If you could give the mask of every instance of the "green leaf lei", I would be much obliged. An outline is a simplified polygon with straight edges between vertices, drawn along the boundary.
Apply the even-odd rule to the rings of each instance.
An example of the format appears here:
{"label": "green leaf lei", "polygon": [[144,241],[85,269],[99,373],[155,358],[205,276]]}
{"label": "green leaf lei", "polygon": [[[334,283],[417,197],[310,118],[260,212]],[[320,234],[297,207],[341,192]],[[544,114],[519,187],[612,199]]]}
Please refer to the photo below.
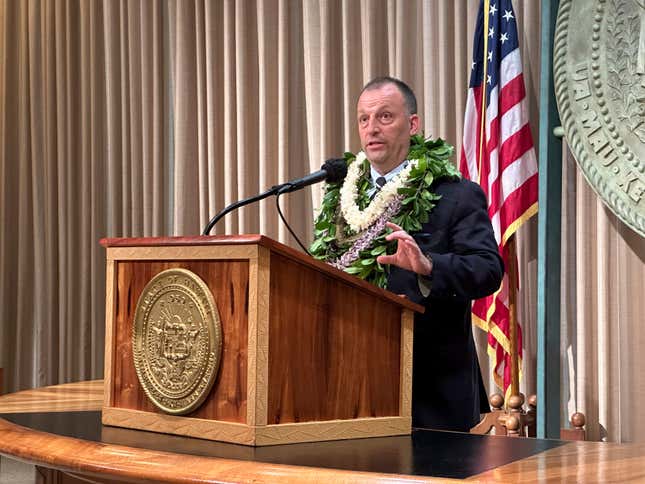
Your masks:
{"label": "green leaf lei", "polygon": [[[390,220],[409,233],[418,232],[429,219],[429,214],[441,196],[433,193],[429,188],[434,181],[444,177],[458,179],[461,175],[450,159],[454,152],[453,147],[440,139],[424,139],[422,134],[411,136],[408,158],[414,165],[407,180],[398,191],[404,197],[399,212]],[[341,183],[332,183],[326,185],[319,215],[315,221],[314,240],[310,247],[310,252],[316,259],[331,262],[343,255],[360,235],[354,232],[345,221],[340,211],[340,197]],[[375,261],[378,256],[384,254],[393,254],[396,250],[396,241],[388,242],[384,238],[391,230],[385,230],[374,239],[369,247],[361,251],[358,258],[344,270],[384,289],[387,283],[386,268]],[[371,202],[368,193],[371,186],[369,161],[365,160],[359,180],[357,205],[361,211]],[[348,165],[355,161],[357,155],[347,152],[344,157]]]}

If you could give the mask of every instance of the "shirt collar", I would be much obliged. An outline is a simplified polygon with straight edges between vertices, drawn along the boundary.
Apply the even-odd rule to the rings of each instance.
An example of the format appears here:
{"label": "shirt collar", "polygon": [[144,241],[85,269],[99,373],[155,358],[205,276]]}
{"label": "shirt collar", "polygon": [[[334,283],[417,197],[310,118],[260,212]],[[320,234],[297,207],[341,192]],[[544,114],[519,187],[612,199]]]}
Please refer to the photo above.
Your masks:
{"label": "shirt collar", "polygon": [[392,170],[384,175],[380,175],[374,168],[375,167],[370,166],[371,181],[373,186],[375,186],[375,180],[382,176],[386,179],[386,182],[388,182],[401,171],[407,167],[410,161],[406,160],[400,164]]}

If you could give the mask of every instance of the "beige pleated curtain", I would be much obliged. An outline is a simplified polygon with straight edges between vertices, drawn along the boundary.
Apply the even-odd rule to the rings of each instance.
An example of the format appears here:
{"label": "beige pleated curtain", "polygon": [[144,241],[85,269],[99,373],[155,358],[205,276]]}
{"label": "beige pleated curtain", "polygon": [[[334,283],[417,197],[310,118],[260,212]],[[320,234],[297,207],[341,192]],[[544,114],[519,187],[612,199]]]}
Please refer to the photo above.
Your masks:
{"label": "beige pleated curtain", "polygon": [[[102,237],[180,235],[197,235],[210,217],[228,204],[319,168],[324,159],[359,149],[355,123],[355,102],[362,85],[373,76],[388,74],[403,78],[416,90],[425,133],[446,138],[459,148],[478,0],[0,0],[0,363],[5,369],[8,390],[102,377],[104,333],[104,253],[97,241]],[[645,395],[640,347],[645,343],[643,241],[614,218],[590,191],[568,154],[564,159],[562,363],[563,417],[578,409],[588,414],[590,436],[621,440],[642,440],[645,422],[636,399]],[[536,220],[532,220],[520,230],[520,318],[524,332],[524,392],[535,392]],[[540,43],[539,1],[515,1],[534,137],[537,141]],[[262,233],[296,246],[279,220],[273,199],[228,214],[212,233]],[[320,186],[281,197],[281,207],[294,230],[305,242],[310,240],[312,212],[320,200]],[[484,373],[490,373],[483,334],[476,330]]]}

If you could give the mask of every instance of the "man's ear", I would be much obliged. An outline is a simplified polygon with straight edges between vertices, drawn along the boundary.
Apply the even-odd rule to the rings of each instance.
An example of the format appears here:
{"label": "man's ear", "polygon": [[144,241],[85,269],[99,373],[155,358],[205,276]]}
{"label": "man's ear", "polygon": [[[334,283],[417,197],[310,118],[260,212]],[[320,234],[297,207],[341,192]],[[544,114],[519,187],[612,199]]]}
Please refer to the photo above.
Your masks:
{"label": "man's ear", "polygon": [[420,124],[420,120],[418,115],[413,113],[410,117],[410,135],[413,135],[417,133],[419,129]]}

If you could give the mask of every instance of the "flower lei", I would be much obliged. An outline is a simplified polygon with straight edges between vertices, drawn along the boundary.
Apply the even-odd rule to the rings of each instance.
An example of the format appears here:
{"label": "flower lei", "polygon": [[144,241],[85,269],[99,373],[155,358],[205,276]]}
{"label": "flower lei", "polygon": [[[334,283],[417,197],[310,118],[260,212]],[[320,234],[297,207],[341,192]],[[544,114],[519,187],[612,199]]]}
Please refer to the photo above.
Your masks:
{"label": "flower lei", "polygon": [[434,180],[445,177],[458,178],[460,173],[450,161],[454,148],[441,140],[424,139],[423,135],[415,135],[410,138],[409,164],[380,189],[372,201],[368,194],[371,188],[369,163],[364,152],[356,154],[345,153],[348,169],[347,178],[341,183],[327,184],[320,211],[315,223],[314,239],[309,252],[316,258],[383,288],[387,285],[386,268],[375,261],[379,255],[395,253],[396,241],[389,242],[384,239],[388,231],[384,230],[386,222],[391,221],[410,233],[420,231],[423,223],[428,221],[430,212],[440,197],[429,190]]}
{"label": "flower lei", "polygon": [[384,212],[389,205],[398,195],[398,191],[407,179],[413,166],[413,162],[409,164],[379,190],[369,205],[362,211],[358,206],[356,202],[358,195],[358,181],[362,173],[363,164],[367,159],[365,153],[362,151],[357,154],[355,162],[351,163],[348,168],[347,176],[341,188],[340,195],[340,206],[342,215],[352,230],[357,233],[365,230],[373,224]]}

